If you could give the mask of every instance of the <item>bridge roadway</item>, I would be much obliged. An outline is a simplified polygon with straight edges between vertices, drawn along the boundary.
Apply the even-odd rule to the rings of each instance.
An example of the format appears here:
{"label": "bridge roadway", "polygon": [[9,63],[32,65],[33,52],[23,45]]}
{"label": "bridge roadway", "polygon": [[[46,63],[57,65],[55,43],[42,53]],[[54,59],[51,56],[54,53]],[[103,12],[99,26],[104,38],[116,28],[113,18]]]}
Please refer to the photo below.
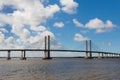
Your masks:
{"label": "bridge roadway", "polygon": [[107,52],[99,51],[93,51],[79,50],[63,50],[53,49],[47,50],[49,49],[44,50],[46,49],[0,49],[0,51],[44,51],[57,52],[86,52],[91,53],[89,52],[94,53],[98,53],[103,54],[101,53],[106,54],[111,54],[120,55],[120,53]]}

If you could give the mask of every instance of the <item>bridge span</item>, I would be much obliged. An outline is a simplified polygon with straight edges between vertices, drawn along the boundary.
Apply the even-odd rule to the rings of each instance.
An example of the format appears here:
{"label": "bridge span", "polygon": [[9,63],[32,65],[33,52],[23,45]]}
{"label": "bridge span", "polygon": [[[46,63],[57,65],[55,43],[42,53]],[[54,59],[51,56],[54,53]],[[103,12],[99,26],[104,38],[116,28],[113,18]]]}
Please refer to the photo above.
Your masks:
{"label": "bridge span", "polygon": [[[105,58],[111,58],[115,57],[120,58],[120,53],[107,52],[101,51],[93,51],[91,47],[92,45],[91,46],[91,41],[90,39],[89,44],[88,46],[88,41],[86,41],[86,50],[68,50],[54,49],[50,49],[50,36],[46,37],[45,35],[45,45],[44,49],[0,49],[0,51],[5,52],[3,51],[7,51],[8,52],[7,59],[8,60],[12,59],[11,58],[11,56],[10,56],[12,51],[21,51],[21,55],[20,59],[22,60],[26,60],[26,52],[29,51],[37,51],[44,52],[44,56],[43,59],[48,60],[48,59],[52,59],[50,55],[50,52],[79,52],[81,54],[85,53],[86,54],[85,58],[87,59],[91,59],[94,58],[92,54],[95,53],[93,54],[98,54],[98,58],[101,58],[99,57],[103,58],[107,57]],[[89,50],[88,48],[89,46]]]}
{"label": "bridge span", "polygon": [[[102,57],[101,58],[105,58],[106,57],[106,58],[110,58],[111,57],[111,58],[114,58],[114,57],[120,57],[120,54],[119,53],[112,53],[112,52],[102,52],[102,51],[85,51],[85,50],[60,50],[60,49],[50,49],[50,50],[48,50],[46,49],[46,50],[45,49],[0,49],[0,51],[2,51],[2,52],[5,51],[5,52],[8,52],[8,56],[7,57],[8,60],[10,60],[11,58],[10,55],[12,51],[21,51],[21,58],[20,58],[21,60],[26,60],[26,55],[27,53],[26,53],[27,51],[39,51],[39,52],[44,52],[45,56],[43,57],[43,59],[51,59],[51,57],[50,57],[50,52],[79,52],[79,54],[83,54],[83,53],[95,53],[95,54],[98,54],[98,58]],[[91,57],[87,55],[85,56],[85,58],[92,59],[93,58],[93,56]],[[109,56],[110,54],[111,56]],[[48,52],[49,52],[49,53]],[[29,54],[29,53],[28,53]],[[49,55],[48,54],[49,54]]]}

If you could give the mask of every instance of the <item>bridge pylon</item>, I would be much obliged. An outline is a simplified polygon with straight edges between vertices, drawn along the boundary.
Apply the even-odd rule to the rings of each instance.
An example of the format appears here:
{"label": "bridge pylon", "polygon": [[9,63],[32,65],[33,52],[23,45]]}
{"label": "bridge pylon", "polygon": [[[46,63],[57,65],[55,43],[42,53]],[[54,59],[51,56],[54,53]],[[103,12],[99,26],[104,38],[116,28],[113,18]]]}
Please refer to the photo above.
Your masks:
{"label": "bridge pylon", "polygon": [[8,50],[8,55],[7,60],[10,60],[11,59],[10,54],[10,52],[12,51]]}
{"label": "bridge pylon", "polygon": [[45,48],[44,51],[44,55],[43,60],[47,60],[52,59],[50,56],[50,36],[48,35],[49,36],[45,36],[44,43],[45,43],[44,48]]}
{"label": "bridge pylon", "polygon": [[89,41],[90,51],[90,55],[89,57],[91,60],[92,56],[92,44],[90,39]]}
{"label": "bridge pylon", "polygon": [[[91,59],[92,57],[92,45],[91,40],[86,40],[86,54],[85,58],[88,59],[88,58]],[[89,51],[89,55],[88,57],[88,53]],[[89,48],[89,49],[88,50],[88,48]]]}
{"label": "bridge pylon", "polygon": [[85,58],[88,59],[88,40],[86,40],[86,54]]}
{"label": "bridge pylon", "polygon": [[21,56],[20,60],[26,60],[26,53],[23,49],[21,52]]}

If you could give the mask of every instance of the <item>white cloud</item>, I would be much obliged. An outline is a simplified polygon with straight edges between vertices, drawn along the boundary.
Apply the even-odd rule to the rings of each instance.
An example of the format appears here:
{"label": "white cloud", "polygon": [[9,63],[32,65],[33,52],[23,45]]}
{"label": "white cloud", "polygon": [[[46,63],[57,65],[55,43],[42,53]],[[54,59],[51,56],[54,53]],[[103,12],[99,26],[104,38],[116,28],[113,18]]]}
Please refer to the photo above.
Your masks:
{"label": "white cloud", "polygon": [[13,23],[13,17],[8,14],[6,14],[0,13],[0,19],[1,17],[0,22],[1,26],[5,26],[3,25],[8,24],[12,25]]}
{"label": "white cloud", "polygon": [[42,32],[46,30],[47,30],[45,26],[31,26],[30,29],[34,31],[38,31]]}
{"label": "white cloud", "polygon": [[54,14],[55,13],[59,11],[60,11],[60,9],[58,5],[56,4],[54,5],[49,5],[49,6],[45,8],[45,11],[46,17],[52,17]]}
{"label": "white cloud", "polygon": [[0,33],[0,43],[3,43],[5,38],[4,34],[1,32]]}
{"label": "white cloud", "polygon": [[30,36],[30,31],[26,29],[23,29],[23,32],[20,37],[21,39],[25,39],[25,40],[29,38]]}
{"label": "white cloud", "polygon": [[16,23],[16,24],[20,23],[18,24],[25,24],[35,26],[40,24],[41,23],[46,21],[47,18],[48,20],[48,18],[53,16],[55,13],[60,11],[60,9],[58,5],[57,4],[51,5],[49,5],[45,7],[44,6],[39,0],[27,0],[23,1],[19,0],[1,0],[1,5],[4,9],[4,5],[11,5],[15,8],[17,9],[12,13],[6,14],[0,14],[0,18],[1,16],[2,20],[0,20],[0,22],[8,23],[11,24],[11,25]]}
{"label": "white cloud", "polygon": [[[24,0],[26,1],[18,0],[0,0],[0,10],[1,10],[5,7],[3,6],[8,6],[12,8],[13,10],[13,12],[11,13],[0,13],[0,26],[9,25],[11,26],[11,32],[8,32],[13,34],[15,34],[8,37],[6,39],[4,35],[2,32],[7,32],[7,30],[1,28],[0,31],[3,31],[1,32],[0,33],[0,43],[2,43],[2,45],[0,45],[1,48],[39,48],[43,47],[44,36],[50,35],[51,36],[51,40],[54,40],[55,37],[53,33],[46,28],[45,26],[41,26],[41,22],[42,23],[46,22],[48,18],[52,18],[53,17],[55,13],[59,12],[60,10],[59,6],[56,4],[48,5],[44,6],[43,3],[45,2],[42,0]],[[47,2],[46,1],[48,2],[48,0],[44,1]],[[27,24],[27,29],[26,27]],[[2,46],[3,45],[5,46]]]}
{"label": "white cloud", "polygon": [[101,19],[96,18],[95,19],[89,20],[89,21],[86,25],[87,28],[94,29],[99,29],[104,28],[104,24],[103,21],[99,20]]}
{"label": "white cloud", "polygon": [[74,37],[74,40],[77,41],[81,41],[88,40],[88,38],[83,36],[80,34],[76,33]]}
{"label": "white cloud", "polygon": [[104,22],[101,20],[97,18],[91,20],[84,26],[87,28],[91,29],[95,29],[96,31],[96,33],[100,33],[112,30],[115,26],[116,27],[116,25],[115,25],[109,20],[108,20],[105,22]]}
{"label": "white cloud", "polygon": [[56,27],[60,28],[64,27],[64,23],[62,22],[56,22],[56,24],[55,22],[53,26]]}
{"label": "white cloud", "polygon": [[6,43],[14,43],[14,37],[10,37],[6,39]]}
{"label": "white cloud", "polygon": [[48,0],[39,0],[43,3],[48,3],[50,1]]}
{"label": "white cloud", "polygon": [[0,31],[3,32],[9,32],[4,28],[0,28]]}
{"label": "white cloud", "polygon": [[[101,33],[110,31],[117,26],[111,22],[113,21],[108,20],[105,22],[104,22],[101,20],[97,18],[93,18],[95,19],[88,20],[90,21],[85,24],[80,23],[77,19],[73,19],[73,23],[76,24],[74,25],[82,28],[90,29],[91,30],[95,30],[97,34],[98,33]],[[86,31],[88,32],[87,29]]]}
{"label": "white cloud", "polygon": [[73,23],[77,26],[79,27],[83,27],[85,26],[76,19],[73,19]]}
{"label": "white cloud", "polygon": [[78,7],[78,3],[73,0],[60,0],[60,2],[62,6],[62,10],[67,13],[70,14],[72,14],[76,12],[76,8]]}

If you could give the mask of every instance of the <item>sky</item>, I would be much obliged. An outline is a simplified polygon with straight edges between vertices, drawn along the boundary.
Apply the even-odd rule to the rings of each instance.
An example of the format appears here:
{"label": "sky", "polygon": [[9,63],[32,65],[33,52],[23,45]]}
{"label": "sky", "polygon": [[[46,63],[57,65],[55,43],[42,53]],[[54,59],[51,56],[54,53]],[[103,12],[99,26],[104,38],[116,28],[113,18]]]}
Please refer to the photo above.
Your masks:
{"label": "sky", "polygon": [[118,52],[120,47],[120,42],[119,44],[120,38],[119,36],[120,32],[120,0],[0,0],[0,48],[29,48],[43,48],[44,46],[44,36],[50,35],[51,37],[51,48],[54,49],[80,49],[80,47],[85,47],[81,45],[85,43],[85,40],[90,40],[96,45],[100,48],[110,51],[114,52]]}

